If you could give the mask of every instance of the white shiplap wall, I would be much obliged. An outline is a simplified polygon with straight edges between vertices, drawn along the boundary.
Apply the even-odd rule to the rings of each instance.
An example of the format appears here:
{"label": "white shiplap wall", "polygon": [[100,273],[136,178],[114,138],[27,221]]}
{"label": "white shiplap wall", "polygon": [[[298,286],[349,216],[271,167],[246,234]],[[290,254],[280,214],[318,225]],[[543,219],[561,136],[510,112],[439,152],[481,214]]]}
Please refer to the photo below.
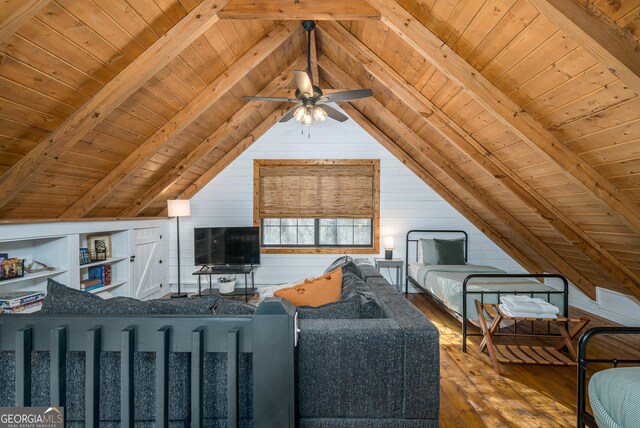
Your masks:
{"label": "white shiplap wall", "polygon": [[[381,236],[393,235],[395,239],[394,257],[404,257],[404,244],[406,232],[411,229],[464,229],[470,234],[470,263],[493,265],[511,272],[523,272],[522,268],[480,232],[376,141],[351,120],[341,124],[331,120],[311,126],[311,137],[301,134],[302,128],[295,120],[285,124],[277,124],[198,193],[191,202],[193,216],[181,219],[181,248],[182,284],[191,290],[195,284],[193,258],[193,227],[250,226],[253,222],[253,159],[381,159],[381,208],[380,212]],[[284,283],[319,274],[339,255],[284,255],[262,254],[261,266],[256,275],[256,283],[262,285]],[[175,220],[171,220],[172,242],[175,246]],[[177,258],[172,255],[172,265],[177,266]],[[175,276],[178,269],[171,269]],[[362,255],[370,259],[374,255]]]}

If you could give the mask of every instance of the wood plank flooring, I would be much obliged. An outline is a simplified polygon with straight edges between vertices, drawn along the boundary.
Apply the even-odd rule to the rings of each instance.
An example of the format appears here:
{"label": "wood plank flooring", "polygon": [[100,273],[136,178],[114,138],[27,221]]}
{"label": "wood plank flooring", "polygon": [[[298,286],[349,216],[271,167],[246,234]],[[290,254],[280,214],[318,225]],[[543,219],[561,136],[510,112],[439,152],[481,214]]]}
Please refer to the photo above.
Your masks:
{"label": "wood plank flooring", "polygon": [[[503,375],[496,374],[487,355],[478,353],[479,337],[470,338],[466,354],[461,351],[461,323],[445,312],[428,297],[422,294],[411,294],[407,298],[436,325],[440,332],[441,358],[441,427],[528,427],[576,427],[576,368],[511,365],[502,365]],[[632,336],[633,340],[623,340],[610,337],[593,342],[593,355],[606,356],[629,357],[640,358],[640,337]],[[586,328],[616,324],[571,307],[570,316],[576,317],[585,316],[593,320]]]}

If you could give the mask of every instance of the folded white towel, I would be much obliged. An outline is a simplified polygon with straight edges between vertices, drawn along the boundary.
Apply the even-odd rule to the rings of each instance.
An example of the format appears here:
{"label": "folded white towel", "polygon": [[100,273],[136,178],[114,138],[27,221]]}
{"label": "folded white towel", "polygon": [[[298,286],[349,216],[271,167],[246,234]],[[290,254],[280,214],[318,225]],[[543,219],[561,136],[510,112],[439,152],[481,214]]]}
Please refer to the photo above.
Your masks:
{"label": "folded white towel", "polygon": [[510,317],[519,318],[541,318],[556,319],[557,315],[553,313],[534,313],[523,311],[515,311],[501,303],[499,306],[501,312],[505,315]]}
{"label": "folded white towel", "polygon": [[501,304],[512,312],[536,314],[558,314],[559,310],[557,307],[540,298],[533,298],[526,296],[501,296]]}

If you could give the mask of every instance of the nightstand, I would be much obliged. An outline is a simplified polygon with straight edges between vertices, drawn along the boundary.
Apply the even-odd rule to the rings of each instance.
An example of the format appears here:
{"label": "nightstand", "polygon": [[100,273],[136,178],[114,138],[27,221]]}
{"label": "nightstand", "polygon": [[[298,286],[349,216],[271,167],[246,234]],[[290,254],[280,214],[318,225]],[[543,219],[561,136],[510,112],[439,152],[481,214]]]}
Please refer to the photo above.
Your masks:
{"label": "nightstand", "polygon": [[376,269],[382,273],[381,269],[385,268],[389,269],[394,268],[396,269],[396,283],[392,285],[394,285],[398,291],[401,291],[403,278],[403,267],[405,263],[403,259],[392,259],[378,258],[374,258],[375,264]]}

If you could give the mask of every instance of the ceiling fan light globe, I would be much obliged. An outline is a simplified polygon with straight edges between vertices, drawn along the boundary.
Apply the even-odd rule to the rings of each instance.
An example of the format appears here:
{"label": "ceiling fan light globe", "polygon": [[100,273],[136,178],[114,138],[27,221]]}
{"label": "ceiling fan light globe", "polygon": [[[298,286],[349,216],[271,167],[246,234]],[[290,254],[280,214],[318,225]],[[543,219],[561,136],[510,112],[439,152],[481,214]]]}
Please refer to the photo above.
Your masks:
{"label": "ceiling fan light globe", "polygon": [[313,123],[313,115],[310,109],[307,109],[307,110],[304,116],[301,121],[303,125],[308,126],[312,125]]}
{"label": "ceiling fan light globe", "polygon": [[328,116],[327,112],[323,109],[320,107],[316,107],[314,110],[314,116],[315,120],[322,122],[326,120]]}
{"label": "ceiling fan light globe", "polygon": [[301,106],[297,108],[294,114],[295,119],[299,121],[301,123],[306,114],[306,108],[302,106]]}

